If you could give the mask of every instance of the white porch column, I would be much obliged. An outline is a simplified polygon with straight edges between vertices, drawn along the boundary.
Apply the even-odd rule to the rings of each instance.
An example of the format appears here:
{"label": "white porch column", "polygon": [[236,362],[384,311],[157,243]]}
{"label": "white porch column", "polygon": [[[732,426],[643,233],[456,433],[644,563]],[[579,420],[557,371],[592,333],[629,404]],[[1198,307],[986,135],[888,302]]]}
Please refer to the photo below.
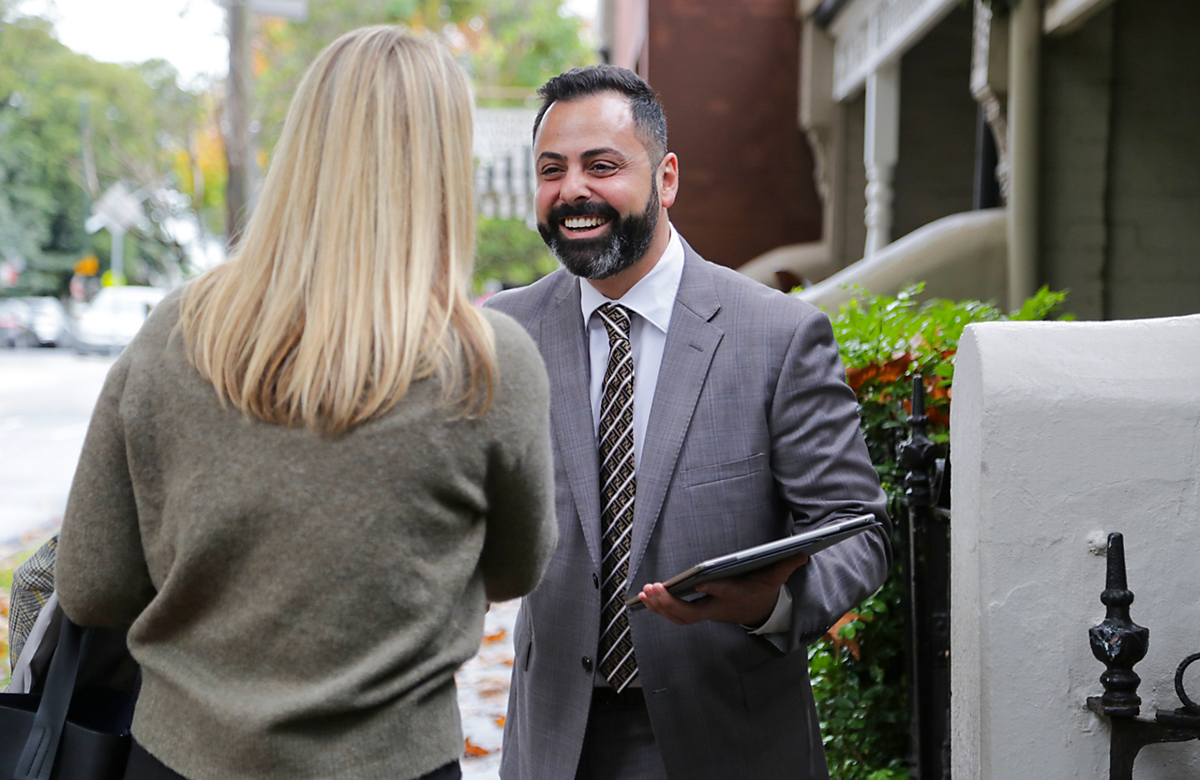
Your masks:
{"label": "white porch column", "polygon": [[1010,165],[1008,207],[1010,213],[1009,226],[1009,286],[1008,307],[1015,309],[1037,290],[1038,272],[1041,169],[1040,160],[1042,6],[1040,2],[1020,2],[1010,14],[1010,64],[1008,121]]}
{"label": "white porch column", "polygon": [[891,242],[893,188],[892,187],[894,168],[898,158],[899,113],[900,89],[899,58],[882,65],[868,75],[866,82],[866,106],[864,158],[867,176],[865,220],[867,231],[864,256],[868,257]]}

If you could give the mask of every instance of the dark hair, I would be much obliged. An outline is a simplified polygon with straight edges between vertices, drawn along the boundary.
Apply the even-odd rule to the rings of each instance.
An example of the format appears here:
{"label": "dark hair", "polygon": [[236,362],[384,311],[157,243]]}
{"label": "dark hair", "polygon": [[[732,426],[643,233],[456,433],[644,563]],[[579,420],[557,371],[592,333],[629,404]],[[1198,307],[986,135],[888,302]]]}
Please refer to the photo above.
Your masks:
{"label": "dark hair", "polygon": [[635,131],[649,154],[653,165],[657,165],[667,153],[667,130],[665,116],[654,92],[645,80],[630,70],[610,65],[596,65],[571,69],[551,79],[537,90],[542,102],[533,125],[533,136],[535,140],[545,113],[553,103],[585,97],[605,92],[615,92],[627,98],[630,104]]}

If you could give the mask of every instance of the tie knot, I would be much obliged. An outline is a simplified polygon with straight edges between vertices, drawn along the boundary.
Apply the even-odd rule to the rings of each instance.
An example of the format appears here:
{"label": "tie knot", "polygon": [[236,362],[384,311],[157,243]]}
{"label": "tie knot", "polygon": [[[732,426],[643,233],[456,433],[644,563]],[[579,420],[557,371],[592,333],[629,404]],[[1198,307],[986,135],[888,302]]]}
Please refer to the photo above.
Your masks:
{"label": "tie knot", "polygon": [[630,336],[630,313],[625,307],[614,303],[607,303],[596,309],[608,333],[610,343],[619,339],[628,340]]}

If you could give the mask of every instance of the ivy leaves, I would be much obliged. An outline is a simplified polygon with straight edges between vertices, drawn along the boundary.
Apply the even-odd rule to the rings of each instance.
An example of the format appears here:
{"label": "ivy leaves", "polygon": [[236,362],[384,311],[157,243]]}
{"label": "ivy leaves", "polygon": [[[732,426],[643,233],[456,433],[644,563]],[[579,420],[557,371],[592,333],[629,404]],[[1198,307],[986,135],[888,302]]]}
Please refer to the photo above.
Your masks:
{"label": "ivy leaves", "polygon": [[[849,383],[858,397],[862,430],[889,502],[889,512],[898,519],[903,509],[903,475],[896,459],[896,446],[906,437],[912,382],[917,375],[924,379],[931,438],[942,444],[947,443],[955,356],[966,325],[981,322],[1052,319],[1066,296],[1043,287],[1017,311],[1005,314],[993,305],[977,301],[920,300],[922,285],[913,285],[891,297],[874,295],[862,289],[831,318]],[[823,639],[809,649],[809,664],[831,775],[839,780],[908,780],[909,733],[908,696],[904,653],[905,633],[903,597],[905,538],[895,533],[892,544],[897,553],[888,581],[855,611],[846,615]]]}

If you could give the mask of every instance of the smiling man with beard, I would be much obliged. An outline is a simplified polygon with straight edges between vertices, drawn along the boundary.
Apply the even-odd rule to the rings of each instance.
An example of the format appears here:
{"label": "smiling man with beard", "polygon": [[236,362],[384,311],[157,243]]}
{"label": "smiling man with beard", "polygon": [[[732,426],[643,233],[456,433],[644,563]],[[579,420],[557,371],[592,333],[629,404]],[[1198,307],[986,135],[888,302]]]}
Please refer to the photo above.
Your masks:
{"label": "smiling man with beard", "polygon": [[[608,278],[626,269],[648,251],[657,227],[660,204],[656,185],[645,209],[641,214],[622,216],[607,203],[586,201],[577,205],[562,203],[550,209],[547,222],[538,222],[539,232],[550,250],[569,272],[582,278],[596,280]],[[593,238],[578,238],[568,237],[570,233],[585,231],[594,226],[608,224],[612,228]]]}
{"label": "smiling man with beard", "polygon": [[[704,260],[674,231],[667,216],[679,189],[679,160],[667,149],[666,120],[650,86],[629,70],[597,65],[568,72],[544,84],[534,130],[539,232],[565,268],[524,289],[497,294],[487,302],[517,319],[536,340],[550,376],[559,544],[546,576],[522,605],[514,636],[516,651],[501,770],[503,780],[645,780],[746,777],[821,780],[828,777],[807,671],[806,646],[882,583],[890,560],[884,497],[861,437],[854,395],[847,386],[828,319],[813,307]],[[660,582],[705,559],[862,514],[874,514],[884,525],[807,558],[800,556],[743,578],[709,582],[697,601],[679,601]],[[649,609],[630,611],[623,602],[635,595]]]}

